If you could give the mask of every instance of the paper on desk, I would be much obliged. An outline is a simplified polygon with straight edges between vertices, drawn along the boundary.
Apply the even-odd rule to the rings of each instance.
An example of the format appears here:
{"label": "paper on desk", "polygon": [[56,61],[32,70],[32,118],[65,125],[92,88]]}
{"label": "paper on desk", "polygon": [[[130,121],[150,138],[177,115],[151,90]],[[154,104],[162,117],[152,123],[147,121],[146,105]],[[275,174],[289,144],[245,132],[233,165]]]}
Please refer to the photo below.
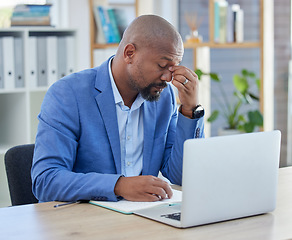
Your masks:
{"label": "paper on desk", "polygon": [[92,200],[88,203],[106,208],[119,212],[126,214],[131,214],[135,211],[148,208],[157,206],[158,205],[174,203],[177,203],[182,201],[182,192],[174,189],[172,189],[173,193],[173,195],[171,199],[164,199],[160,201],[152,202],[136,202],[125,200],[121,200],[117,202],[101,201],[94,201]]}

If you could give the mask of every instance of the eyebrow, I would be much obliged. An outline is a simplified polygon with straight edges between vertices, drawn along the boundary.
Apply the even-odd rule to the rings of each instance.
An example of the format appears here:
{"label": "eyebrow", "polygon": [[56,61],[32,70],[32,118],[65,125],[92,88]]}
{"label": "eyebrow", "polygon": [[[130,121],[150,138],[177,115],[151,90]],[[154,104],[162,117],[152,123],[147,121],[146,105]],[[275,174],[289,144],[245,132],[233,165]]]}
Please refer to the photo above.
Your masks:
{"label": "eyebrow", "polygon": [[[164,59],[172,62],[174,60],[172,59],[167,57],[163,57],[160,59]],[[182,62],[180,61],[179,61],[178,65]]]}
{"label": "eyebrow", "polygon": [[160,59],[164,59],[169,61],[173,61],[173,59],[167,57],[163,57]]}

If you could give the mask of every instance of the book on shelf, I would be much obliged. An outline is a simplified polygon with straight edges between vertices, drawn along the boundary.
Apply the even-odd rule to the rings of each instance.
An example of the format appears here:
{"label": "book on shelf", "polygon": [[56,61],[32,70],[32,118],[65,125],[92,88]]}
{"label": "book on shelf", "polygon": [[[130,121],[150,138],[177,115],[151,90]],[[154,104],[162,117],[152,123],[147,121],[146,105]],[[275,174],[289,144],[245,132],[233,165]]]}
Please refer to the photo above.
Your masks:
{"label": "book on shelf", "polygon": [[227,19],[227,11],[228,5],[229,5],[227,1],[220,1],[219,4],[219,20],[218,18],[219,24],[219,43],[224,43],[226,42],[227,30],[227,23],[226,25]]}
{"label": "book on shelf", "polygon": [[95,22],[96,24],[96,33],[95,42],[101,44],[105,44],[107,43],[105,37],[105,35],[103,31],[101,20],[99,15],[99,11],[98,6],[94,6],[93,9]]}
{"label": "book on shelf", "polygon": [[102,30],[103,30],[105,37],[107,43],[118,43],[115,41],[115,37],[112,24],[111,24],[107,9],[106,8],[102,6],[98,6],[98,11],[102,26]]}
{"label": "book on shelf", "polygon": [[230,43],[234,42],[234,24],[235,24],[233,19],[234,15],[233,17],[232,5],[228,5],[227,8],[226,25],[226,42]]}
{"label": "book on shelf", "polygon": [[243,11],[238,4],[233,4],[232,6],[233,12],[234,18],[233,16],[234,22],[234,42],[243,42],[244,38],[244,13]]}
{"label": "book on shelf", "polygon": [[115,13],[113,8],[108,8],[107,11],[111,26],[112,26],[112,28],[114,40],[116,43],[120,42],[121,38],[121,36],[118,28],[117,21],[116,16],[115,18]]}
{"label": "book on shelf", "polygon": [[215,0],[214,3],[214,42],[218,43],[222,43],[243,42],[243,31],[244,17],[243,11],[238,4],[230,4],[225,0]]}
{"label": "book on shelf", "polygon": [[17,5],[16,5],[13,11],[11,18],[11,26],[49,26],[51,25],[50,12],[51,4],[40,5],[32,4],[19,4]]}
{"label": "book on shelf", "polygon": [[119,32],[121,39],[123,35],[123,34],[127,27],[130,21],[129,20],[126,15],[126,13],[124,9],[114,8],[113,11],[114,11],[114,15],[116,19],[117,25]]}
{"label": "book on shelf", "polygon": [[32,25],[37,26],[50,26],[50,17],[48,16],[44,16],[40,17],[13,17],[11,20],[11,26],[28,26]]}
{"label": "book on shelf", "polygon": [[50,12],[50,7],[51,9],[52,4],[42,4],[44,5],[38,4],[17,4],[14,8],[14,12],[43,12],[47,13]]}
{"label": "book on shelf", "polygon": [[122,213],[127,214],[132,214],[139,210],[154,207],[161,205],[170,204],[176,204],[181,202],[182,200],[182,192],[177,190],[173,189],[173,195],[171,199],[164,199],[160,201],[152,202],[137,202],[129,201],[124,199],[116,202],[104,201],[95,201],[91,200],[89,203],[112,210]]}
{"label": "book on shelf", "polygon": [[109,7],[101,5],[94,5],[93,8],[94,15],[94,19],[96,24],[96,29],[97,31],[95,39],[96,43],[102,44],[111,43],[119,43],[121,39],[122,35],[129,23],[128,19],[126,16],[126,12],[122,9]]}

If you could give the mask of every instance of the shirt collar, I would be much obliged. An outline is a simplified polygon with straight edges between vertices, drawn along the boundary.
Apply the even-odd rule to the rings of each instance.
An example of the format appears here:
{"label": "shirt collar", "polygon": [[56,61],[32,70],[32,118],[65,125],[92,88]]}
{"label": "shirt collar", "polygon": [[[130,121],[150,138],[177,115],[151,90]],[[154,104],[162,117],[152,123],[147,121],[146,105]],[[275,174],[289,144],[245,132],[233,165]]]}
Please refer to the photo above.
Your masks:
{"label": "shirt collar", "polygon": [[111,64],[113,57],[111,57],[110,61],[109,59],[108,69],[110,78],[113,91],[114,98],[115,100],[115,104],[121,103],[124,104],[123,100],[118,90],[113,77],[111,68]]}
{"label": "shirt collar", "polygon": [[[124,102],[120,94],[116,85],[112,74],[111,65],[112,59],[115,57],[113,56],[112,56],[109,61],[108,68],[110,78],[113,91],[114,98],[115,102],[115,104],[119,104],[123,106],[124,106]],[[133,104],[131,108],[133,110],[137,109],[142,105],[145,100],[141,95],[140,93],[139,93]]]}

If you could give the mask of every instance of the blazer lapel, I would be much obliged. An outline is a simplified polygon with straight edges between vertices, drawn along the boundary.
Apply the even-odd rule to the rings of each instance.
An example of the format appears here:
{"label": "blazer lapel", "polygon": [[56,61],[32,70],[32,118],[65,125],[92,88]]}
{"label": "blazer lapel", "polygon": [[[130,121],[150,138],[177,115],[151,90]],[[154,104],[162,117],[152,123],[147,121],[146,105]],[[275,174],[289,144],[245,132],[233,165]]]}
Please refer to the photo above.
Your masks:
{"label": "blazer lapel", "polygon": [[118,125],[117,118],[116,110],[113,93],[108,72],[108,61],[97,69],[97,74],[95,88],[100,92],[95,98],[102,117],[107,133],[111,147],[116,167],[116,171],[119,175],[121,172],[121,161],[120,142]]}
{"label": "blazer lapel", "polygon": [[150,165],[153,147],[154,137],[156,122],[156,102],[149,102],[145,101],[143,105],[144,117],[144,139],[143,160],[143,168],[142,173],[143,175],[148,174]]}

